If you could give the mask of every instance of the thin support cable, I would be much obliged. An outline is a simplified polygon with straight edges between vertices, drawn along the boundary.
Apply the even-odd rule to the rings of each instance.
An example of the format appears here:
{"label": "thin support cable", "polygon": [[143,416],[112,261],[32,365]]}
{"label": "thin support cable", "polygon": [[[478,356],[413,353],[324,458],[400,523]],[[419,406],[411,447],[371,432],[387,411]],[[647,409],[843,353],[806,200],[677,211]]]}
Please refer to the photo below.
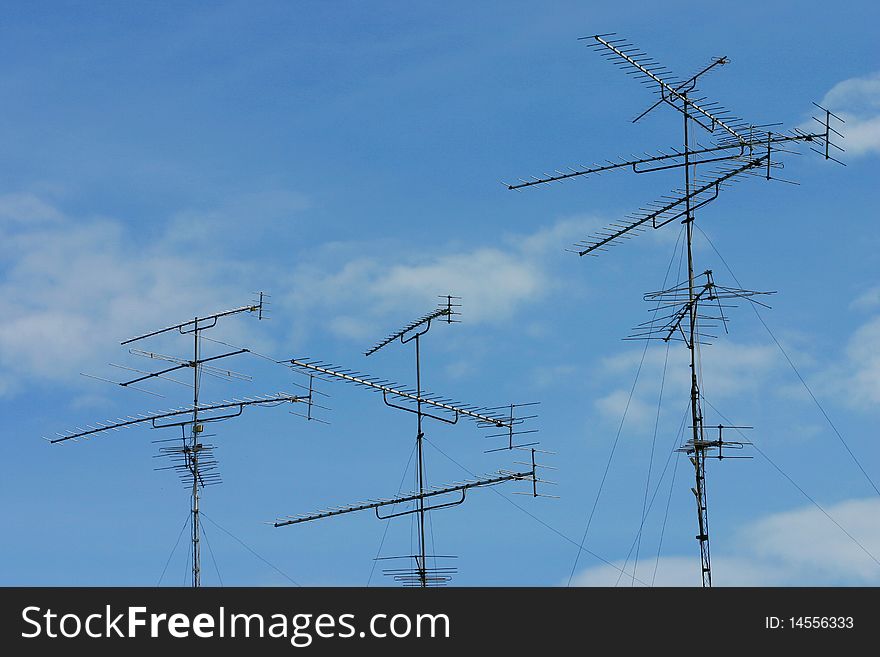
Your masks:
{"label": "thin support cable", "polygon": [[[390,524],[386,522],[377,552],[372,564],[369,577],[366,586],[369,587],[374,573],[377,561],[381,554]],[[400,496],[410,464],[415,453],[416,445],[414,444],[400,481],[396,496]],[[392,506],[393,511],[394,506]]]}
{"label": "thin support cable", "polygon": [[[182,586],[186,586],[187,579],[191,576],[192,572],[191,569],[192,547],[192,542],[189,542],[187,552],[187,557],[185,563],[185,567]],[[190,523],[187,523],[191,525],[191,516],[190,519]]]}
{"label": "thin support cable", "polygon": [[587,536],[596,512],[598,505],[610,468],[622,431],[634,393],[644,362],[649,342],[646,341],[645,347],[634,379],[614,441],[600,482],[598,490],[589,515],[587,521],[572,568],[569,575],[567,586],[570,586],[575,573],[580,556],[583,549],[581,546],[586,542]]}
{"label": "thin support cable", "polygon": [[[789,475],[778,465],[762,450],[758,446],[752,438],[751,446],[780,474],[788,481],[829,520],[839,529],[870,558],[880,567],[880,561],[860,542],[832,516]],[[726,422],[731,422],[717,408],[704,398],[704,401]],[[738,429],[734,430],[745,439],[748,438]]]}
{"label": "thin support cable", "polygon": [[212,548],[208,538],[204,524],[200,524],[200,528],[203,536],[205,540],[207,546],[220,583],[220,586],[223,587],[224,585],[220,571]]}
{"label": "thin support cable", "polygon": [[[434,556],[432,558],[434,568],[437,568],[437,560],[436,556],[437,552],[434,534],[433,517],[429,512],[426,516],[426,522],[428,522],[431,540],[431,550]],[[428,479],[427,468],[423,463],[424,475],[424,481],[427,483]]]}
{"label": "thin support cable", "polygon": [[650,587],[654,586],[658,570],[664,536],[668,518],[670,505],[675,482],[678,465],[681,461],[677,459],[676,464],[673,468],[670,486],[666,504],[665,511],[658,544],[657,553],[651,580]]}
{"label": "thin support cable", "polygon": [[[578,547],[583,551],[612,568],[618,571],[622,570],[619,566],[601,556],[560,531],[513,500],[499,491],[496,487],[493,486],[488,488],[516,508],[564,540]],[[474,473],[440,449],[439,447],[432,443],[426,438],[425,440],[435,448],[438,452],[471,476],[476,477]],[[647,583],[640,580],[636,580],[641,584],[647,585]]]}
{"label": "thin support cable", "polygon": [[[671,460],[676,451],[680,441],[688,414],[690,410],[690,402],[688,401],[681,419],[678,430],[674,436],[664,467],[658,480],[647,508],[647,513],[650,513]],[[617,580],[615,586],[619,585],[622,577],[625,573],[630,558],[633,554],[636,544],[644,530],[641,525],[632,542],[623,565],[623,570],[619,575]]]}
{"label": "thin support cable", "polygon": [[[569,576],[567,586],[570,586],[582,551],[598,505],[622,431],[647,353],[650,342],[646,341],[643,351],[622,417],[606,464],[594,502],[587,520],[585,528]],[[680,232],[664,278],[664,288],[681,238],[683,228]],[[659,300],[650,323],[653,323],[660,306]]]}
{"label": "thin support cable", "polygon": [[[846,441],[795,365],[793,361],[769,327],[754,304],[750,304],[762,325],[770,336],[801,383],[853,461],[879,497],[880,490],[851,449]],[[708,236],[700,228],[701,232],[726,268],[738,286],[742,287],[733,271]]]}
{"label": "thin support cable", "polygon": [[179,544],[184,531],[189,524],[190,516],[190,512],[187,512],[186,518],[177,537],[177,539],[170,553],[160,576],[157,582],[157,587],[160,586],[171,560]]}
{"label": "thin support cable", "polygon": [[264,563],[280,574],[296,586],[302,586],[279,568],[270,562],[239,538],[220,525],[203,512],[200,512],[200,515],[209,521],[216,527],[236,541],[252,554]]}
{"label": "thin support cable", "polygon": [[637,541],[634,561],[633,566],[633,586],[635,580],[636,568],[638,561],[642,534],[647,513],[648,497],[655,449],[657,437],[663,395],[667,370],[670,343],[667,341],[666,346],[665,356],[658,399],[657,412],[655,418],[647,476],[646,477],[645,492],[643,502],[642,516],[637,536]]}

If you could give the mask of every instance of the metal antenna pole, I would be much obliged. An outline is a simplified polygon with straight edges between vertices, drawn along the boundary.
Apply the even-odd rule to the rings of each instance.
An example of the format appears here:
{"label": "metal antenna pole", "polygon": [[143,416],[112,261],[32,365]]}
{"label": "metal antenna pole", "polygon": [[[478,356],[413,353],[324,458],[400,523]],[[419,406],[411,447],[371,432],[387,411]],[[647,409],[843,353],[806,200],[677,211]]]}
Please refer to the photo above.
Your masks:
{"label": "metal antenna pole", "polygon": [[418,400],[417,405],[417,438],[418,482],[419,498],[418,502],[419,514],[419,552],[420,556],[419,567],[419,578],[421,587],[427,587],[427,577],[425,527],[424,480],[423,441],[421,398],[420,369],[420,334],[415,334],[416,383]]}
{"label": "metal antenna pole", "polygon": [[695,469],[695,485],[694,492],[697,504],[699,533],[696,537],[700,544],[702,585],[711,588],[711,570],[708,529],[708,515],[705,485],[705,451],[702,426],[702,417],[698,379],[698,357],[696,324],[698,320],[697,300],[695,295],[693,245],[693,215],[690,196],[691,192],[689,145],[689,120],[687,93],[682,95],[683,105],[684,129],[684,165],[686,212],[685,219],[688,274],[689,340],[691,383],[690,392],[694,453],[691,459]]}
{"label": "metal antenna pole", "polygon": [[200,331],[198,323],[198,316],[193,321],[194,332],[193,386],[194,390],[193,405],[193,415],[190,451],[190,460],[192,475],[192,495],[191,506],[192,518],[191,522],[192,538],[192,586],[197,589],[200,585],[200,537],[199,514],[199,452],[200,448],[199,439],[200,427],[198,423],[199,379],[199,343]]}

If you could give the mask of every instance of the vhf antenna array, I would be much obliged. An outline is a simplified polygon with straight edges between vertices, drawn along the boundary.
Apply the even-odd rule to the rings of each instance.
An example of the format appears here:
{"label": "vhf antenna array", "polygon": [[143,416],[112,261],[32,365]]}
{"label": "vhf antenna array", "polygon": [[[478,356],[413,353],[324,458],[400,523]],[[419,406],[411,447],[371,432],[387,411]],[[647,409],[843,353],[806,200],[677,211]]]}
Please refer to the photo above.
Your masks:
{"label": "vhf antenna array", "polygon": [[[193,388],[193,404],[162,411],[133,415],[93,424],[58,433],[48,442],[56,444],[90,438],[94,435],[146,424],[155,429],[180,427],[182,437],[155,442],[178,444],[160,447],[158,456],[169,459],[172,465],[157,470],[174,470],[191,493],[190,517],[192,550],[191,583],[193,587],[200,587],[200,490],[208,485],[220,483],[213,445],[202,442],[204,425],[237,417],[243,414],[245,408],[275,406],[287,403],[306,403],[312,406],[312,389],[309,385],[309,395],[295,395],[285,392],[249,396],[212,403],[205,403],[200,400],[202,374],[228,379],[250,380],[249,376],[207,364],[251,352],[243,348],[208,357],[201,355],[201,333],[216,326],[219,319],[244,313],[255,314],[259,320],[264,319],[267,302],[262,291],[256,303],[200,317],[121,341],[123,346],[168,333],[193,336],[193,356],[188,359],[131,348],[130,354],[168,362],[174,365],[152,372],[111,364],[115,367],[137,372],[143,375],[121,382],[102,379],[126,388],[131,388],[154,394],[148,390],[137,388],[134,384],[155,379],[167,380]],[[168,377],[170,373],[191,368],[193,373],[192,384]]]}
{"label": "vhf antenna array", "polygon": [[[428,554],[426,536],[426,515],[430,512],[463,504],[468,490],[492,486],[511,481],[531,481],[531,492],[525,493],[535,497],[553,497],[539,493],[537,483],[552,483],[538,477],[537,468],[546,467],[536,463],[537,442],[516,444],[516,435],[537,431],[520,429],[520,424],[536,416],[516,417],[516,409],[530,404],[513,404],[502,408],[508,413],[502,413],[500,408],[486,408],[467,405],[422,391],[421,340],[436,320],[448,323],[458,322],[460,299],[446,294],[437,309],[411,322],[377,343],[365,352],[365,356],[370,356],[398,339],[401,344],[414,343],[416,385],[414,389],[404,388],[390,382],[318,362],[291,358],[290,366],[319,376],[338,379],[382,393],[384,403],[390,407],[415,414],[417,419],[416,446],[417,489],[411,492],[388,498],[374,499],[315,512],[275,519],[274,527],[282,527],[365,510],[373,509],[378,519],[385,520],[416,514],[418,522],[418,537],[417,554],[381,558],[385,560],[410,559],[415,566],[385,569],[384,573],[406,587],[433,587],[446,585],[457,571],[455,567],[436,564],[438,559],[454,558],[449,555]],[[518,465],[529,466],[525,471],[501,470],[469,480],[429,488],[425,477],[423,420],[431,419],[455,425],[460,417],[467,417],[482,427],[502,428],[504,432],[490,437],[507,437],[507,446],[487,451],[514,450],[529,450],[529,462],[517,461]],[[409,505],[405,510],[381,514],[381,508]],[[434,503],[427,503],[435,498],[442,500]],[[433,560],[434,566],[428,566],[428,559]],[[449,500],[448,496],[456,494],[457,498]]]}
{"label": "vhf antenna array", "polygon": [[[636,328],[630,339],[682,340],[690,353],[690,410],[692,435],[680,449],[688,455],[694,467],[697,511],[702,583],[705,588],[712,585],[706,482],[705,458],[731,458],[722,451],[724,445],[736,450],[748,443],[723,440],[724,428],[751,428],[717,426],[718,439],[708,438],[702,408],[699,344],[714,336],[706,332],[721,325],[726,332],[728,319],[723,312],[734,298],[761,304],[755,297],[766,293],[715,285],[711,271],[705,271],[706,282],[698,286],[692,248],[695,211],[716,200],[722,190],[750,175],[789,183],[773,174],[784,166],[777,156],[792,152],[785,147],[806,143],[826,159],[844,164],[831,155],[832,150],[843,151],[832,139],[843,136],[831,123],[845,121],[829,110],[813,103],[823,114],[811,117],[821,128],[813,133],[796,128],[788,131],[772,130],[780,124],[754,125],[740,119],[696,90],[698,81],[709,72],[729,63],[728,57],[715,57],[695,74],[684,79],[673,76],[670,70],[627,41],[611,33],[583,37],[589,47],[656,92],[658,100],[633,119],[634,123],[664,104],[682,115],[683,139],[682,147],[590,165],[580,165],[507,185],[512,191],[615,170],[628,169],[638,174],[680,169],[684,172],[683,186],[579,242],[570,249],[581,256],[595,256],[651,227],[657,229],[677,219],[685,226],[688,274],[687,280],[671,288],[644,296],[657,304],[655,311],[663,310],[665,314]],[[710,141],[704,145],[693,138],[697,129]]]}

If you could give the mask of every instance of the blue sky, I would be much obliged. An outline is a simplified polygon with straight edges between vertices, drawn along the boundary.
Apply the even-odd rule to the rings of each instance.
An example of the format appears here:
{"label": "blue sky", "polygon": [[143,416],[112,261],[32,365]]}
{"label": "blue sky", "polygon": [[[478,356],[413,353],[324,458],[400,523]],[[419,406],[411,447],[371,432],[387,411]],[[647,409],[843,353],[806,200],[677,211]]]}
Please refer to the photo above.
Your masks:
{"label": "blue sky", "polygon": [[[431,309],[440,293],[462,296],[462,324],[435,326],[422,344],[425,387],[477,405],[540,401],[539,438],[553,456],[556,501],[512,495],[515,485],[474,492],[462,507],[432,514],[431,541],[437,553],[458,555],[458,585],[558,585],[579,584],[699,584],[691,465],[674,448],[688,390],[685,349],[671,347],[659,416],[657,404],[666,350],[651,346],[633,387],[644,346],[620,339],[649,315],[641,294],[660,288],[670,262],[677,268],[677,223],[591,260],[564,252],[571,243],[677,186],[678,175],[609,174],[516,193],[500,184],[559,168],[679,143],[680,120],[668,110],[630,124],[653,97],[577,41],[578,36],[617,30],[683,77],[719,54],[732,62],[706,80],[703,91],[751,122],[805,125],[815,100],[847,118],[845,168],[804,152],[786,158],[784,176],[801,186],[748,179],[699,213],[698,222],[731,271],[698,231],[696,259],[722,283],[778,292],[762,316],[866,473],[865,477],[751,308],[733,310],[731,333],[703,351],[705,399],[735,423],[753,426],[754,460],[710,462],[708,482],[714,575],[717,584],[880,584],[879,511],[876,427],[880,397],[880,283],[874,198],[880,142],[880,73],[873,30],[880,13],[871,2],[840,2],[830,20],[825,3],[739,3],[733,16],[704,3],[421,3],[52,3],[5,3],[0,36],[0,182],[0,406],[4,452],[0,491],[6,524],[0,583],[14,585],[181,585],[187,581],[186,535],[173,550],[188,511],[188,496],[171,473],[153,471],[160,432],[136,428],[72,445],[50,446],[39,438],[89,422],[186,404],[187,389],[165,383],[151,387],[162,399],[79,376],[119,377],[109,363],[143,367],[117,343],[133,334],[248,302],[256,289],[272,294],[272,319],[229,318],[209,336],[278,357],[313,356],[405,383],[413,381],[412,353],[398,346],[365,359],[361,353],[379,337]],[[408,518],[386,525],[365,513],[274,530],[264,520],[412,488],[413,418],[382,406],[381,398],[344,385],[323,382],[329,425],[308,422],[281,409],[254,409],[214,428],[224,483],[205,491],[204,585],[386,585],[372,558],[409,553],[413,534]],[[470,423],[449,427],[428,425],[427,472],[435,484],[510,466],[509,454],[484,454],[486,434]],[[206,382],[205,400],[290,389],[303,378],[254,357],[229,365],[254,377],[251,383]],[[574,560],[632,389],[632,396],[582,554]],[[659,491],[642,527],[636,573],[630,551],[640,527],[649,467],[648,497]],[[162,339],[147,348],[185,356],[189,342]]]}

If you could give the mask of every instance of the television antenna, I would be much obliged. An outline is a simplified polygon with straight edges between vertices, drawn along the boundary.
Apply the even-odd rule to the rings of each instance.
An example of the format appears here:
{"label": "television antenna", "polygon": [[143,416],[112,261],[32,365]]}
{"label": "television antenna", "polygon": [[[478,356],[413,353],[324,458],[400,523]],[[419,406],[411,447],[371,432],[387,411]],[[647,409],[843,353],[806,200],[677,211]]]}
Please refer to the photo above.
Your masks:
{"label": "television antenna", "polygon": [[[99,422],[59,433],[53,439],[45,438],[52,444],[61,444],[90,438],[95,435],[146,424],[154,429],[180,428],[182,437],[156,441],[173,445],[159,447],[159,457],[167,458],[172,465],[155,469],[175,471],[191,494],[190,515],[191,541],[191,585],[198,588],[201,583],[200,540],[200,492],[205,486],[221,483],[213,445],[203,443],[205,425],[237,417],[243,414],[245,408],[274,406],[300,402],[312,405],[312,387],[310,382],[309,395],[295,395],[285,392],[246,396],[206,404],[200,399],[202,374],[228,380],[251,380],[249,376],[211,364],[235,356],[250,353],[250,349],[240,348],[213,356],[203,356],[201,346],[202,332],[214,328],[220,319],[241,314],[256,315],[258,321],[266,318],[266,295],[260,291],[257,303],[199,317],[123,340],[120,345],[131,345],[150,338],[171,333],[192,337],[192,359],[155,353],[131,347],[130,354],[168,363],[167,367],[152,372],[110,363],[114,367],[136,372],[141,375],[121,382],[90,376],[119,386],[156,394],[135,384],[161,379],[191,387],[193,391],[192,405]],[[192,382],[188,383],[169,377],[172,373],[192,368]]]}
{"label": "television antenna", "polygon": [[[436,322],[458,323],[460,299],[447,294],[435,310],[412,321],[375,344],[364,353],[369,357],[395,341],[414,345],[416,384],[414,389],[404,388],[391,382],[315,361],[292,359],[288,362],[290,366],[322,377],[339,379],[381,393],[385,404],[389,407],[416,415],[416,451],[417,486],[414,491],[388,498],[379,498],[305,514],[279,518],[273,523],[276,528],[371,509],[381,521],[414,514],[418,519],[417,554],[381,558],[385,560],[405,559],[415,565],[388,569],[383,572],[407,587],[430,587],[446,585],[457,571],[454,566],[437,565],[437,560],[455,558],[449,555],[428,554],[426,536],[426,516],[430,512],[463,504],[468,491],[514,481],[531,481],[530,492],[516,491],[534,497],[554,497],[538,492],[538,483],[552,483],[538,477],[537,469],[548,467],[536,463],[536,453],[546,453],[536,449],[537,442],[521,443],[516,436],[534,433],[535,429],[523,429],[520,425],[535,415],[517,416],[517,409],[534,404],[515,404],[493,408],[476,407],[427,393],[422,387],[421,340]],[[460,417],[470,418],[480,426],[503,430],[488,437],[505,437],[508,444],[486,451],[526,450],[530,461],[515,461],[528,469],[503,470],[464,481],[429,487],[426,481],[424,462],[424,420],[429,419],[456,425]],[[382,509],[402,504],[410,506],[402,511],[392,511],[383,515]],[[434,565],[429,567],[428,559],[433,559]]]}
{"label": "television antenna", "polygon": [[[690,354],[690,411],[692,435],[680,449],[688,455],[694,467],[695,485],[693,489],[697,506],[702,585],[710,588],[712,581],[706,489],[705,458],[729,458],[722,448],[742,448],[746,443],[724,441],[723,426],[718,426],[718,439],[707,438],[708,426],[704,423],[699,376],[701,356],[699,346],[706,339],[706,323],[719,323],[726,331],[727,319],[724,315],[725,300],[740,299],[759,304],[754,296],[767,293],[716,286],[710,271],[705,272],[706,282],[698,285],[692,248],[695,212],[718,198],[720,191],[751,175],[792,183],[773,174],[784,167],[778,155],[792,152],[787,147],[805,143],[826,159],[843,164],[830,153],[845,150],[833,142],[834,137],[844,137],[831,123],[844,123],[843,119],[813,102],[822,114],[811,117],[821,127],[812,133],[796,128],[786,131],[774,130],[780,124],[754,125],[740,119],[720,105],[697,92],[697,82],[708,73],[729,63],[728,57],[716,57],[687,79],[675,77],[667,68],[628,41],[612,33],[583,37],[589,47],[656,92],[657,101],[633,119],[634,123],[664,104],[682,115],[683,138],[681,147],[589,165],[581,165],[506,185],[513,191],[625,168],[639,174],[681,169],[684,174],[684,186],[575,244],[570,250],[581,256],[596,256],[650,228],[657,229],[677,219],[685,225],[688,279],[672,288],[644,296],[667,313],[658,327],[653,321],[642,324],[630,338],[671,340],[682,339]],[[696,131],[710,139],[705,145],[694,139]],[[716,305],[717,313],[706,314],[700,307]],[[698,175],[697,167],[714,166],[707,174]]]}

